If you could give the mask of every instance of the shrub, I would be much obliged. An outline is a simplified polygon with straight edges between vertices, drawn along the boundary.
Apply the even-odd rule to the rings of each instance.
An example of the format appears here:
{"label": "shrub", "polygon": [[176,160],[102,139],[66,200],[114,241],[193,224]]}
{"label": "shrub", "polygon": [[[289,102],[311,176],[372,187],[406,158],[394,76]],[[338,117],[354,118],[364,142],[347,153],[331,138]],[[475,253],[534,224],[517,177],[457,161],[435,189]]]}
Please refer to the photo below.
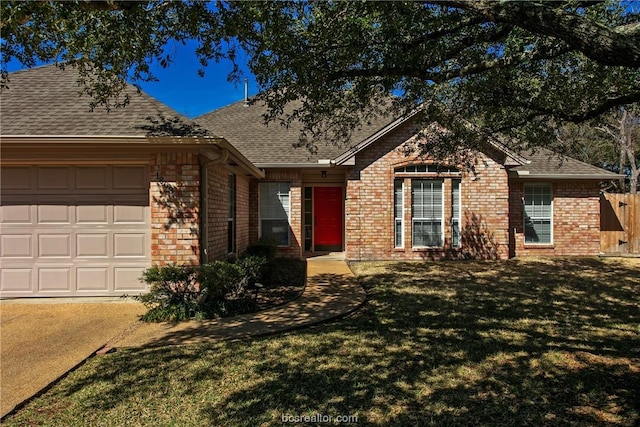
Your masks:
{"label": "shrub", "polygon": [[304,261],[291,259],[273,259],[269,261],[265,256],[249,255],[245,254],[234,262],[216,261],[199,266],[183,266],[174,264],[163,266],[154,266],[144,271],[141,280],[149,285],[149,293],[132,297],[148,306],[148,311],[141,318],[145,321],[180,321],[195,318],[212,318],[250,312],[257,310],[256,296],[247,291],[260,280],[269,284],[298,284],[301,277],[304,285]]}
{"label": "shrub", "polygon": [[200,267],[202,288],[206,296],[202,298],[201,310],[203,317],[211,318],[222,316],[231,316],[255,311],[257,307],[254,297],[247,297],[247,288],[260,279],[266,261],[265,257],[248,256],[239,259],[234,263],[216,261]]}
{"label": "shrub", "polygon": [[238,259],[236,263],[242,271],[243,281],[250,286],[261,280],[263,276],[265,269],[268,264],[268,260],[263,256],[252,255],[250,256],[244,256]]}
{"label": "shrub", "polygon": [[229,293],[236,294],[238,285],[242,278],[242,270],[235,264],[222,261],[214,261],[198,267],[199,274],[198,279],[200,283],[202,295],[201,300],[203,304],[208,304],[214,301],[221,301]]}
{"label": "shrub", "polygon": [[267,261],[271,261],[275,258],[277,250],[277,243],[275,240],[267,238],[261,238],[257,244],[251,245],[244,251],[243,257],[253,256],[257,256],[264,257]]}
{"label": "shrub", "polygon": [[174,264],[160,267],[156,265],[144,271],[141,280],[151,286],[148,293],[132,297],[142,303],[150,309],[142,316],[142,320],[149,321],[179,321],[194,317],[198,311],[200,290],[197,282],[198,278],[197,268],[190,266],[182,266]]}

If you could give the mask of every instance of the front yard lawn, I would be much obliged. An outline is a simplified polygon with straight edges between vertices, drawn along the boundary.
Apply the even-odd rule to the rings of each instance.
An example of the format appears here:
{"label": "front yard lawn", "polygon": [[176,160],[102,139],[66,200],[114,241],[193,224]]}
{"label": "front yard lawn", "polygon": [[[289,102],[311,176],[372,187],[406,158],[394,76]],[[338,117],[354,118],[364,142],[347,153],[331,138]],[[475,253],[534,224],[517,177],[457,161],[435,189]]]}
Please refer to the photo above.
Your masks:
{"label": "front yard lawn", "polygon": [[493,426],[588,425],[632,426],[640,423],[640,259],[570,259],[566,258],[480,262],[406,262],[354,264],[353,269],[370,296],[366,306],[347,318],[287,334],[212,345],[125,350],[92,359],[5,421],[7,426],[43,425],[50,426],[111,425],[240,426],[282,426],[283,418],[318,414],[335,417],[342,415],[357,416],[358,425],[489,425]]}

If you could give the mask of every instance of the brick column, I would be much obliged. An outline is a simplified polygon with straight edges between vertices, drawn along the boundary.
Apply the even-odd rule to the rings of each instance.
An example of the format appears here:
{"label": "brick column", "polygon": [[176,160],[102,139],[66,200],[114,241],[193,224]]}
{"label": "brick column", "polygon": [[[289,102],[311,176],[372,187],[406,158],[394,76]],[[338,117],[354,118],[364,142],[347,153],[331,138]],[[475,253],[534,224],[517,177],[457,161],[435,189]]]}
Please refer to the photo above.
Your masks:
{"label": "brick column", "polygon": [[200,234],[199,225],[200,191],[200,170],[198,162],[198,155],[190,153],[159,153],[152,155],[150,171],[150,200],[152,223],[151,244],[151,257],[153,265],[164,265],[172,263],[185,264],[198,264],[200,260]]}

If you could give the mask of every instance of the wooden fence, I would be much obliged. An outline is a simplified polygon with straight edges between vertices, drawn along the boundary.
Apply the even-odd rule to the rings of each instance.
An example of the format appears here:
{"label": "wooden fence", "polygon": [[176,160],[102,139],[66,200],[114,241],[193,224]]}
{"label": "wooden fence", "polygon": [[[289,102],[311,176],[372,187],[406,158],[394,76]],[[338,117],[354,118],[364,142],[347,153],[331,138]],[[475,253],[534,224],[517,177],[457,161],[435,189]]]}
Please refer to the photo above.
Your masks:
{"label": "wooden fence", "polygon": [[640,254],[640,194],[607,194],[602,194],[600,202],[601,252],[608,254]]}

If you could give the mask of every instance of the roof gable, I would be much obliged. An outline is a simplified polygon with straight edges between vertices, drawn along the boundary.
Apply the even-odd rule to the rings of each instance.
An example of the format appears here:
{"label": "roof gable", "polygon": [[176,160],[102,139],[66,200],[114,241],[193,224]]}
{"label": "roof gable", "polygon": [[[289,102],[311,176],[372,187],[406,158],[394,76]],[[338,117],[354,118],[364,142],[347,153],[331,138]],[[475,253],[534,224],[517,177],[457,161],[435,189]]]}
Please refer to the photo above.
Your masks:
{"label": "roof gable", "polygon": [[[378,118],[356,130],[352,136],[352,143],[348,145],[319,145],[317,153],[311,153],[304,147],[296,147],[302,127],[301,123],[295,123],[288,128],[275,123],[265,124],[263,116],[267,111],[264,105],[238,102],[195,118],[195,121],[229,141],[254,163],[262,167],[290,167],[331,163],[337,165],[351,165],[356,155],[417,115],[423,109],[417,108],[412,112],[399,118],[387,116]],[[489,149],[500,152],[506,165],[517,165],[526,163],[526,160],[496,140],[491,140]]]}
{"label": "roof gable", "polygon": [[[338,146],[330,144],[318,144],[316,153],[311,153],[306,147],[297,147],[302,126],[300,123],[294,123],[288,128],[275,122],[265,123],[263,116],[267,112],[266,106],[257,103],[248,105],[244,102],[238,102],[198,117],[194,120],[199,124],[226,139],[239,149],[246,157],[259,166],[271,166],[284,165],[288,166],[318,164],[322,161],[334,160],[350,148],[346,145]],[[386,126],[394,119],[387,117],[379,117],[353,132],[352,141],[357,144]]]}
{"label": "roof gable", "polygon": [[[370,146],[398,127],[411,120],[423,110],[422,105],[410,113],[393,121],[386,126],[334,159],[335,165],[349,164],[358,153]],[[484,151],[491,152],[499,152],[502,159],[501,163],[507,165],[517,165],[524,164],[528,161],[518,153],[507,148],[507,146],[494,138],[489,138]],[[469,122],[468,126],[473,126]]]}

